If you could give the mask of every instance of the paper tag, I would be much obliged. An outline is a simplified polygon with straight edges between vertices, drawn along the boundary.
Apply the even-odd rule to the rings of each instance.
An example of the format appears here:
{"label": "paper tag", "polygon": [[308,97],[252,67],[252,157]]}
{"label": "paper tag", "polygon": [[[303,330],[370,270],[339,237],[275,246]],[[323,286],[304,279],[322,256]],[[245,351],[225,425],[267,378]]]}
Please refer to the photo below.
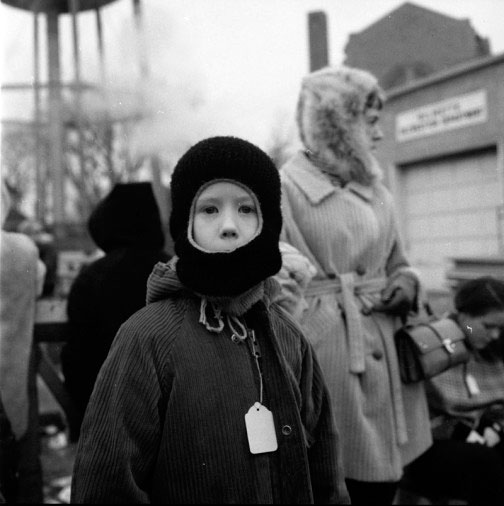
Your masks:
{"label": "paper tag", "polygon": [[491,427],[486,427],[483,433],[483,437],[485,441],[486,446],[490,447],[494,447],[495,446],[500,442],[500,438],[498,433]]}
{"label": "paper tag", "polygon": [[474,430],[472,430],[469,434],[465,441],[468,443],[472,443],[485,444],[485,440],[479,433]]}
{"label": "paper tag", "polygon": [[472,396],[480,394],[480,390],[476,380],[474,376],[473,375],[468,373],[467,375],[466,373],[466,382],[469,392]]}
{"label": "paper tag", "polygon": [[278,446],[272,413],[264,406],[257,401],[249,410],[245,416],[245,420],[248,440],[251,454],[256,454],[276,451]]}

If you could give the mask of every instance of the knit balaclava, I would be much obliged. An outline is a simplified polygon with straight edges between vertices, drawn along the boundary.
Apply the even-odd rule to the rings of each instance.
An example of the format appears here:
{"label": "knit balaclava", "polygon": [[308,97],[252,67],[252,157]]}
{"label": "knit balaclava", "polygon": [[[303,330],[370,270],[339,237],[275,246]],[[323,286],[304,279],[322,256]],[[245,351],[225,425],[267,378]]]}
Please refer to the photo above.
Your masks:
{"label": "knit balaclava", "polygon": [[[271,159],[260,149],[247,141],[233,137],[213,137],[201,141],[192,147],[181,157],[174,170],[171,182],[172,210],[170,218],[170,232],[174,241],[175,252],[178,257],[175,269],[180,280],[186,287],[199,294],[212,297],[229,297],[240,295],[279,271],[281,267],[281,255],[279,249],[279,237],[282,225],[280,201],[281,195],[279,174]],[[233,182],[246,188],[253,194],[259,203],[262,226],[259,233],[248,243],[230,252],[205,252],[191,241],[192,231],[191,217],[193,204],[201,189],[210,183],[224,181]]]}
{"label": "knit balaclava", "polygon": [[355,181],[366,185],[381,177],[381,171],[373,155],[365,148],[364,139],[365,133],[364,114],[370,95],[374,96],[382,103],[386,98],[375,77],[367,71],[359,69],[342,66],[340,67],[326,67],[309,74],[303,79],[298,102],[297,121],[301,140],[308,152],[326,171],[338,176],[346,182]]}

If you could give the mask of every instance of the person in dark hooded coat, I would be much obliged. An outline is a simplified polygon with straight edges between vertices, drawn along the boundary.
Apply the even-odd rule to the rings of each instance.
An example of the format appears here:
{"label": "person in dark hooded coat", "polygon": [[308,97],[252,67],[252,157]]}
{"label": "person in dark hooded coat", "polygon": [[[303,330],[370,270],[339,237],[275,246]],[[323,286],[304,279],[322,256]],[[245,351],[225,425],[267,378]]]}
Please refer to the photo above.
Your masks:
{"label": "person in dark hooded coat", "polygon": [[106,254],[87,266],[79,273],[71,288],[67,304],[68,324],[68,341],[62,352],[62,369],[67,389],[76,405],[77,417],[74,427],[70,426],[70,440],[78,440],[82,420],[99,371],[107,355],[113,339],[122,323],[146,304],[146,285],[148,277],[157,261],[169,261],[169,257],[164,251],[164,238],[159,211],[150,182],[119,184],[100,202],[89,218],[88,227],[92,239]]}

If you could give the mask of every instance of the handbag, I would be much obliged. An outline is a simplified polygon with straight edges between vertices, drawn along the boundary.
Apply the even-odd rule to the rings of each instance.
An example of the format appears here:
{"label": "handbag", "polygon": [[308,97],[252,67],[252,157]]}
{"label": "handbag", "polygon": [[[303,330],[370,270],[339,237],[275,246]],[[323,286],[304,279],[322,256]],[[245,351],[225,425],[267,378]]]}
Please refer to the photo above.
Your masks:
{"label": "handbag", "polygon": [[456,322],[448,318],[444,318],[436,321],[414,324],[406,324],[395,333],[395,341],[398,357],[401,379],[403,383],[415,383],[438,375],[450,368],[468,361],[470,354],[465,342],[465,335]]}

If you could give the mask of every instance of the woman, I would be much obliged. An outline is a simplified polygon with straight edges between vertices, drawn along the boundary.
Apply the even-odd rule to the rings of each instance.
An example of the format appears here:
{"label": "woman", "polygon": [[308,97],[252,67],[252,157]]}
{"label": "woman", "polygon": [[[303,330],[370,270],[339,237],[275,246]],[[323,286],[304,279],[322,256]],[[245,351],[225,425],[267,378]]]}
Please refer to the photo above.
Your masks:
{"label": "woman", "polygon": [[381,171],[372,153],[382,136],[378,122],[384,98],[375,78],[365,71],[343,67],[321,69],[304,78],[299,99],[297,119],[303,149],[282,167],[284,226],[282,239],[296,248],[312,262],[318,272],[306,292],[308,308],[301,320],[306,335],[313,345],[326,378],[343,447],[344,470],[352,503],[391,503],[404,467],[431,445],[427,407],[423,385],[401,385],[393,336],[404,315],[415,306],[419,282],[406,260],[399,236],[391,195],[380,181]]}
{"label": "woman", "polygon": [[500,503],[504,497],[504,358],[503,347],[504,325],[504,283],[491,277],[482,277],[466,282],[457,290],[454,300],[455,312],[450,315],[461,327],[473,352],[469,362],[452,368],[428,381],[426,385],[434,440],[433,446],[407,469],[406,477],[408,488],[412,486],[423,495],[451,497],[464,500],[472,504],[485,504]]}

